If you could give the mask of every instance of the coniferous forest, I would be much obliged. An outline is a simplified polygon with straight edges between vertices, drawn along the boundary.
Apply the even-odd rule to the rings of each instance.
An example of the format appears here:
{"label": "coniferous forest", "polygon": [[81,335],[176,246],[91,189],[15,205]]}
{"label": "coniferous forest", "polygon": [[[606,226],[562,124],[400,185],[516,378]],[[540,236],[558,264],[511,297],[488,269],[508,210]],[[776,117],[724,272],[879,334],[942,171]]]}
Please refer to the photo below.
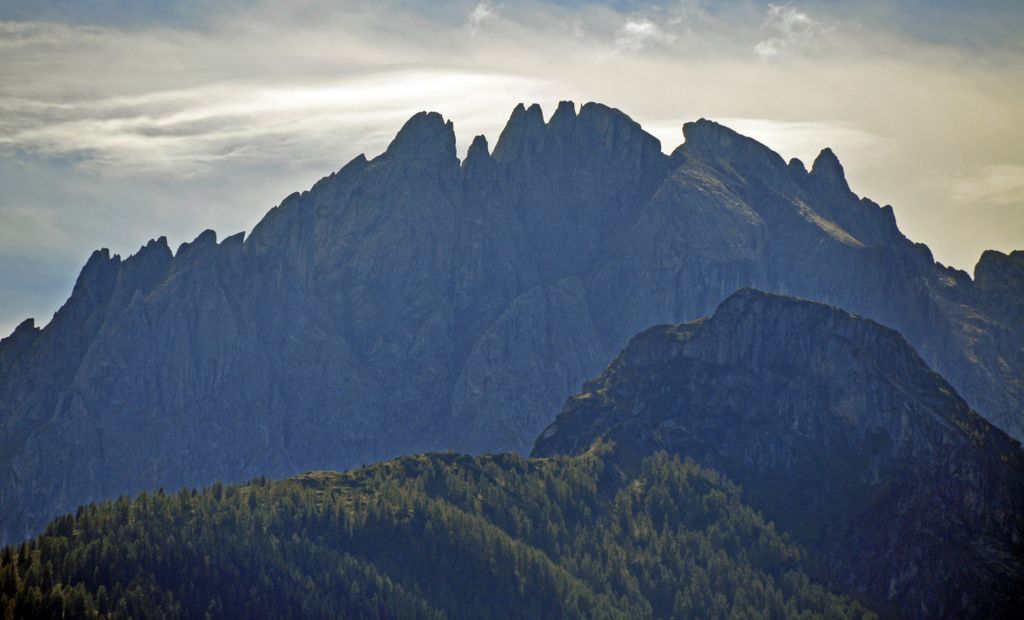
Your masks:
{"label": "coniferous forest", "polygon": [[204,617],[411,618],[866,618],[875,616],[854,600],[830,592],[815,582],[807,555],[741,501],[740,490],[717,473],[660,452],[641,461],[619,458],[612,445],[599,443],[581,456],[528,460],[512,455],[472,457],[443,453],[406,457],[342,474],[318,472],[274,483],[261,478],[244,485],[214,485],[205,491],[157,492],[90,505],[53,521],[43,535],[0,553],[0,606],[4,618],[200,618]]}

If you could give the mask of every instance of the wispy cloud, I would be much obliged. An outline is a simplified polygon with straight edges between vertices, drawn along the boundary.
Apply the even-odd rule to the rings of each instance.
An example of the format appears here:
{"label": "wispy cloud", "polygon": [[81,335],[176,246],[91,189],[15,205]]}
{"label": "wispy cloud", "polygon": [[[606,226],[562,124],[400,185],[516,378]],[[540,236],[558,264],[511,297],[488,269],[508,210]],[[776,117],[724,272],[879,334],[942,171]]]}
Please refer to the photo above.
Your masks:
{"label": "wispy cloud", "polygon": [[467,17],[467,26],[474,35],[483,25],[497,17],[497,12],[490,4],[487,0],[480,0]]}
{"label": "wispy cloud", "polygon": [[614,43],[617,49],[633,52],[640,51],[652,45],[671,42],[675,39],[675,35],[664,30],[650,19],[632,17],[627,19],[615,36]]}
{"label": "wispy cloud", "polygon": [[1024,209],[1024,165],[1015,163],[1003,163],[990,165],[978,166],[968,173],[961,173],[951,177],[935,179],[936,183],[947,191],[955,202],[964,207],[971,207],[988,204],[1014,206]]}
{"label": "wispy cloud", "polygon": [[[398,126],[412,112],[433,106],[455,116],[509,103],[504,91],[535,95],[544,82],[526,77],[424,69],[397,70],[303,83],[278,83],[240,82],[152,93],[135,97],[82,98],[70,103],[0,97],[0,148],[23,149],[42,155],[79,158],[85,166],[107,175],[167,174],[184,177],[221,171],[232,162],[266,158],[270,148],[275,156],[297,161],[321,161],[342,136],[351,140],[360,127]],[[361,146],[372,146],[372,134],[357,139]]]}
{"label": "wispy cloud", "polygon": [[809,13],[792,4],[778,5],[769,4],[763,28],[767,36],[756,43],[753,48],[756,56],[762,60],[768,60],[798,49],[807,49],[819,43],[833,28],[811,17]]}

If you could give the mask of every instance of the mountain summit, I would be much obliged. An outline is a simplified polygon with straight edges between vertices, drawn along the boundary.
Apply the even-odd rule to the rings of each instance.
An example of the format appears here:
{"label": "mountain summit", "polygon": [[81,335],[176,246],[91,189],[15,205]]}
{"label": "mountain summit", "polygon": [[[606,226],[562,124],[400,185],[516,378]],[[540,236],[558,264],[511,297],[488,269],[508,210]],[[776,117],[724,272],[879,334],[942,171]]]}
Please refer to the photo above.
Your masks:
{"label": "mountain summit", "polygon": [[534,456],[583,453],[599,439],[636,458],[665,450],[720,471],[743,486],[747,500],[784,531],[820,555],[837,587],[897,605],[906,616],[920,618],[1011,617],[1024,603],[1024,453],[1015,442],[971,410],[946,381],[930,370],[897,332],[831,307],[745,288],[726,299],[710,317],[695,322],[651,328],[635,337],[608,369],[573,398],[535,443]]}
{"label": "mountain summit", "polygon": [[471,452],[526,450],[568,396],[643,327],[704,316],[738,288],[751,286],[835,304],[901,331],[931,367],[943,374],[976,410],[1018,439],[1024,434],[1024,351],[1013,291],[982,274],[1016,272],[1013,261],[985,260],[977,281],[935,263],[928,250],[900,234],[891,210],[849,193],[838,160],[824,153],[809,173],[756,142],[708,120],[685,125],[686,142],[671,155],[662,154],[660,143],[621,111],[594,102],[577,107],[566,101],[546,123],[539,106],[517,106],[490,154],[481,140],[461,163],[455,156],[453,126],[435,113],[416,114],[382,156],[360,157],[269,211],[248,237],[204,233],[172,254],[162,238],[125,259],[98,250],[84,267],[70,298],[43,330],[26,323],[0,344],[0,522],[3,540],[18,540],[37,531],[49,518],[85,502],[144,489],[287,475],[313,469],[342,469],[400,454],[448,448]]}

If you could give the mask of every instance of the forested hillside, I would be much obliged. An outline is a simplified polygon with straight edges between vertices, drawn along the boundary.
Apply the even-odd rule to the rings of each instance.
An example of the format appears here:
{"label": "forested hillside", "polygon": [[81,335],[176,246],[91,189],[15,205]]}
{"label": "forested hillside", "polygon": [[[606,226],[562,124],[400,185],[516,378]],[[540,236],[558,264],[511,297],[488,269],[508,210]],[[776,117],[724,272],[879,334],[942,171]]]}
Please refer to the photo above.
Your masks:
{"label": "forested hillside", "polygon": [[311,473],[277,483],[261,479],[239,487],[216,484],[203,492],[155,493],[90,505],[53,521],[42,536],[0,553],[0,607],[5,618],[110,617],[114,618],[289,617],[322,618],[688,618],[873,617],[861,604],[829,592],[809,578],[806,556],[741,501],[739,489],[715,473],[660,453],[631,466],[619,466],[612,446],[600,443],[582,456],[527,460],[513,455],[478,457],[438,454],[402,458],[344,474]]}

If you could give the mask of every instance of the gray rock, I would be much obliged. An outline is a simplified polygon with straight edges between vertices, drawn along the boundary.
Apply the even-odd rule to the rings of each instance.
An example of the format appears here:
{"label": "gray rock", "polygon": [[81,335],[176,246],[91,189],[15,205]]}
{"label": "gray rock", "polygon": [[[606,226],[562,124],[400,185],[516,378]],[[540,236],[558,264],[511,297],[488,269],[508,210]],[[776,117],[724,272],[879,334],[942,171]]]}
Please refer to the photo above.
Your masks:
{"label": "gray rock", "polygon": [[707,120],[685,125],[686,144],[667,157],[658,141],[620,111],[601,105],[563,102],[547,124],[538,106],[517,107],[492,152],[478,139],[463,162],[457,160],[453,127],[436,113],[418,113],[403,127],[385,153],[371,160],[360,157],[269,211],[247,238],[237,235],[219,242],[210,230],[172,254],[161,238],[124,261],[103,249],[89,258],[68,301],[42,331],[23,327],[0,344],[0,536],[9,543],[33,534],[51,517],[85,502],[144,489],[243,480],[256,475],[280,477],[312,469],[341,469],[405,453],[452,448],[475,452],[525,450],[580,380],[597,372],[640,328],[699,317],[742,286],[756,286],[837,304],[900,330],[933,368],[943,373],[974,407],[1016,437],[1024,436],[1022,329],[997,300],[1016,291],[979,284],[935,264],[927,249],[900,235],[891,211],[847,192],[840,165],[823,159],[810,173],[795,171],[765,146]]}

